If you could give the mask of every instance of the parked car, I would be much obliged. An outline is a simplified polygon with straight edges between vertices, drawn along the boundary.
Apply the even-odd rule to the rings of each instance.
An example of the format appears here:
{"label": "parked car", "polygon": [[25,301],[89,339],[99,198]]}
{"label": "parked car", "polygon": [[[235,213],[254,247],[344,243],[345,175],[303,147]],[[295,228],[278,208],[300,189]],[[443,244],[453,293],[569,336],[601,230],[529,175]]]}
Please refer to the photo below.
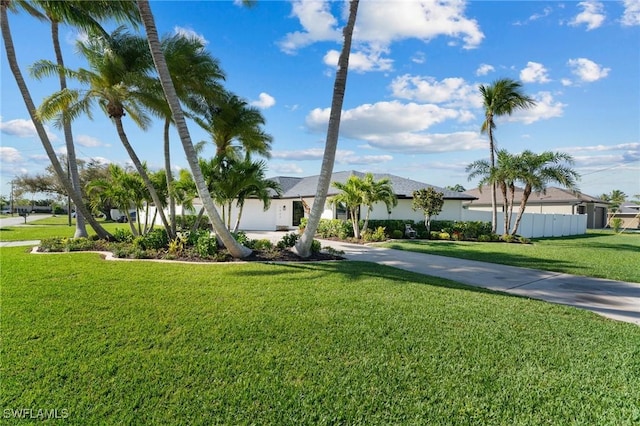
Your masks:
{"label": "parked car", "polygon": [[[121,215],[116,221],[120,223],[126,223],[128,220],[127,216],[125,215]],[[134,212],[130,213],[130,214],[132,222],[136,222],[136,213]]]}

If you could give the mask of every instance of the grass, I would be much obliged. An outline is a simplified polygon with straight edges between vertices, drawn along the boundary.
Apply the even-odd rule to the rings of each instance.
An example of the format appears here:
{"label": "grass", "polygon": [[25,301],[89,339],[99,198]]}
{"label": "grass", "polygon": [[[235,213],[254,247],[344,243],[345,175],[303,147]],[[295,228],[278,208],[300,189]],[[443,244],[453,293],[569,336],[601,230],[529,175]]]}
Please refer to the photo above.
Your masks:
{"label": "grass", "polygon": [[584,235],[533,240],[533,244],[514,244],[417,240],[409,241],[398,241],[382,244],[383,247],[495,263],[587,276],[632,282],[640,282],[640,234],[615,234],[608,232],[590,232]]}
{"label": "grass", "polygon": [[[0,241],[22,241],[39,240],[47,238],[62,237],[73,237],[75,232],[75,220],[72,219],[72,226],[68,226],[68,218],[65,216],[57,216],[42,219],[17,226],[4,227],[0,228]],[[129,230],[129,226],[127,223],[107,222],[99,221],[107,231],[112,232],[117,228]],[[88,235],[96,235],[91,227],[87,226]]]}
{"label": "grass", "polygon": [[107,262],[92,253],[30,255],[21,248],[1,248],[2,347],[0,407],[5,410],[22,408],[66,410],[68,424],[456,424],[583,424],[614,425],[640,423],[640,327],[606,319],[586,311],[491,292],[373,264],[349,262],[280,265],[256,264],[191,265],[142,262]]}

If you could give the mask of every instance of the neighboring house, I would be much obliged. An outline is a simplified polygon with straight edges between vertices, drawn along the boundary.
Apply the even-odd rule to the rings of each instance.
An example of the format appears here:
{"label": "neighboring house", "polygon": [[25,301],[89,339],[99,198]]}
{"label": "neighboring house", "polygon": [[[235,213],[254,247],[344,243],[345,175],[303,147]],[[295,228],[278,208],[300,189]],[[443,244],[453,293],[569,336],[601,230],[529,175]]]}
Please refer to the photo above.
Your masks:
{"label": "neighboring house", "polygon": [[[283,230],[296,229],[303,217],[308,216],[309,210],[314,202],[319,175],[307,177],[289,177],[279,176],[270,179],[281,184],[283,194],[278,198],[274,192],[269,210],[264,211],[262,202],[256,199],[250,199],[246,200],[239,229],[248,230]],[[474,200],[474,196],[445,189],[424,183],[388,174],[374,174],[375,181],[386,177],[390,180],[398,200],[397,206],[388,211],[384,203],[376,203],[370,216],[370,220],[380,220],[393,219],[423,221],[425,216],[421,210],[413,211],[412,206],[412,195],[414,191],[431,187],[440,192],[444,192],[444,204],[440,215],[434,216],[431,220],[462,220],[462,204]],[[328,219],[347,219],[346,211],[329,202],[331,196],[338,194],[339,190],[330,185],[328,193],[328,199],[322,217]],[[354,171],[345,171],[332,174],[331,182],[346,182],[351,175],[364,177],[365,173]],[[232,214],[232,224],[237,216],[237,209],[234,203]],[[366,206],[361,206],[360,215],[363,220],[366,214]],[[199,211],[200,205],[197,205],[195,209]]]}
{"label": "neighboring house", "polygon": [[[545,193],[532,193],[527,202],[524,212],[531,213],[578,214],[587,214],[587,229],[600,229],[606,227],[607,221],[607,211],[609,203],[603,200],[581,193],[555,187],[548,187]],[[491,211],[491,189],[488,185],[481,190],[475,189],[464,192],[477,199],[465,204],[465,208],[472,210]],[[513,212],[518,213],[523,192],[523,188],[516,188]],[[502,193],[498,189],[497,196],[498,211],[502,211],[503,201]]]}
{"label": "neighboring house", "polygon": [[640,205],[631,203],[625,203],[619,206],[619,210],[615,212],[609,212],[608,219],[608,223],[610,227],[611,219],[616,218],[622,219],[621,229],[640,229]]}

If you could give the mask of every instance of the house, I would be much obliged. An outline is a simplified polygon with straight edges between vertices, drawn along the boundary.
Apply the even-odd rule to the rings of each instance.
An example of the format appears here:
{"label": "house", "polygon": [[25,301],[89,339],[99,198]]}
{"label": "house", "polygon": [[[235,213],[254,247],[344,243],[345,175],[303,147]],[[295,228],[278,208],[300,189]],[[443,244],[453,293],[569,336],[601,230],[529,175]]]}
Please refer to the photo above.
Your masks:
{"label": "house", "polygon": [[635,230],[640,229],[640,204],[629,203],[621,204],[616,212],[610,212],[608,216],[608,223],[611,228],[611,220],[614,218],[619,218],[622,220],[621,229],[631,229]]}
{"label": "house", "polygon": [[[600,229],[606,227],[607,221],[607,211],[609,203],[603,200],[581,193],[555,187],[548,187],[545,193],[532,193],[527,202],[525,210],[528,213],[580,214],[587,214],[587,229]],[[484,186],[482,190],[476,189],[465,191],[476,199],[465,203],[465,208],[472,210],[491,211],[491,190],[490,186]],[[518,213],[523,192],[523,188],[516,188],[513,211]],[[502,211],[503,201],[502,194],[499,190],[496,194],[498,209]]]}
{"label": "house", "polygon": [[[320,175],[306,177],[292,177],[278,176],[271,179],[281,185],[283,193],[278,197],[274,191],[270,206],[265,212],[262,202],[256,199],[248,199],[245,203],[240,224],[240,230],[292,230],[297,228],[302,218],[308,216],[309,210],[314,201]],[[433,220],[462,220],[462,204],[474,200],[474,196],[464,193],[456,192],[413,180],[389,174],[374,174],[375,181],[386,177],[390,180],[398,200],[398,205],[389,212],[383,202],[375,204],[369,218],[373,220],[398,219],[419,221],[424,219],[423,211],[413,211],[412,206],[412,195],[414,191],[431,187],[444,194],[444,204],[441,213],[437,216],[432,217]],[[333,205],[327,201],[321,218],[332,219],[347,219],[347,212],[339,206]],[[366,174],[355,170],[332,173],[331,182],[346,182],[349,177],[353,175],[363,178]],[[338,194],[339,190],[330,185],[328,192],[328,197]],[[237,209],[234,204],[232,211],[232,223],[237,215]],[[361,219],[366,215],[365,207],[361,206]],[[198,210],[200,206],[194,206]]]}

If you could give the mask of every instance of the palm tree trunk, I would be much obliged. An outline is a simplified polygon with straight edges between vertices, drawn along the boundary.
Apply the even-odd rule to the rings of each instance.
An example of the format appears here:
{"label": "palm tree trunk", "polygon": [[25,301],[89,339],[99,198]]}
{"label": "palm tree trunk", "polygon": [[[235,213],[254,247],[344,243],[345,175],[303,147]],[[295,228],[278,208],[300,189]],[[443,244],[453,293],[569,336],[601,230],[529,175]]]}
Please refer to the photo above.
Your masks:
{"label": "palm tree trunk", "polygon": [[238,230],[241,219],[242,213],[243,213],[244,203],[240,203],[239,205],[239,209],[236,221],[234,225],[233,231],[235,234]]}
{"label": "palm tree trunk", "polygon": [[369,208],[368,207],[362,230],[362,233],[366,232],[368,228],[368,224],[371,210],[373,209]]}
{"label": "palm tree trunk", "polygon": [[360,239],[361,237],[359,226],[359,221],[357,215],[357,208],[353,208],[355,209],[350,209],[350,213],[351,217],[352,225],[354,232],[354,236],[356,239]]}
{"label": "palm tree trunk", "polygon": [[171,228],[164,213],[164,203],[160,199],[148,175],[139,158],[133,149],[129,142],[123,127],[121,118],[118,115],[113,118],[120,139],[135,167],[142,179],[150,194],[155,205],[161,220],[168,234],[170,239],[174,238]]}
{"label": "palm tree trunk", "polygon": [[138,0],[137,4],[146,32],[155,65],[167,100],[171,109],[176,127],[200,197],[219,238],[232,256],[236,258],[244,258],[251,254],[252,250],[239,244],[225,227],[216,209],[199,165],[197,154],[193,146],[176,91],[163,54],[155,23],[148,0]]}
{"label": "palm tree trunk", "polygon": [[532,186],[526,185],[524,189],[520,206],[518,214],[514,223],[513,229],[510,234],[515,235],[517,231],[525,210],[528,199],[532,191]]}
{"label": "palm tree trunk", "polygon": [[199,227],[201,221],[205,211],[205,209],[203,206],[199,211],[198,215],[197,216],[191,229],[191,232],[195,232]]}
{"label": "palm tree trunk", "polygon": [[170,120],[166,118],[164,126],[164,149],[165,169],[165,173],[169,197],[168,203],[169,205],[169,217],[171,233],[175,236],[176,234],[176,208],[175,199],[173,191],[173,178],[171,170],[170,151],[170,140],[169,136],[170,124]]}
{"label": "palm tree trunk", "polygon": [[499,182],[500,188],[503,198],[503,213],[504,229],[503,234],[507,234],[509,229],[510,222],[510,218],[508,214],[509,210],[507,192],[507,187],[505,182]]}
{"label": "palm tree trunk", "polygon": [[315,197],[305,231],[292,250],[305,259],[311,255],[311,246],[320,221],[321,216],[324,209],[334,164],[337,147],[343,102],[346,89],[349,60],[353,31],[355,25],[359,0],[350,0],[350,9],[348,21],[343,30],[344,41],[338,63],[338,67],[334,84],[333,95],[324,154]]}
{"label": "palm tree trunk", "polygon": [[[515,185],[516,184],[512,183],[509,186],[509,218],[511,219],[513,211],[514,200],[515,198]],[[510,222],[508,226],[511,226]]]}
{"label": "palm tree trunk", "polygon": [[90,213],[83,201],[82,196],[73,186],[67,177],[66,173],[62,168],[42,123],[38,118],[36,114],[36,108],[27,87],[24,79],[18,65],[13,42],[9,25],[7,10],[9,4],[9,0],[0,0],[0,24],[9,66],[15,79],[25,104],[39,137],[56,175],[76,206],[77,212],[79,212],[84,216],[95,231],[99,238],[108,239],[112,237],[95,219]]}
{"label": "palm tree trunk", "polygon": [[[492,233],[496,234],[497,222],[497,213],[496,184],[492,178],[491,190],[492,212]],[[489,125],[488,132],[489,136],[490,150],[490,174],[493,175],[495,171],[495,146],[493,138],[493,131],[490,123]]]}
{"label": "palm tree trunk", "polygon": [[[72,131],[71,122],[65,119],[63,122],[63,129],[67,154],[67,163],[72,185],[79,193],[82,193],[79,177]],[[57,63],[61,70],[65,67],[59,40],[59,23],[50,17],[53,43]],[[87,237],[88,235],[83,214],[76,208],[76,228],[74,238]],[[66,78],[63,72],[59,72],[60,90],[67,89]]]}

